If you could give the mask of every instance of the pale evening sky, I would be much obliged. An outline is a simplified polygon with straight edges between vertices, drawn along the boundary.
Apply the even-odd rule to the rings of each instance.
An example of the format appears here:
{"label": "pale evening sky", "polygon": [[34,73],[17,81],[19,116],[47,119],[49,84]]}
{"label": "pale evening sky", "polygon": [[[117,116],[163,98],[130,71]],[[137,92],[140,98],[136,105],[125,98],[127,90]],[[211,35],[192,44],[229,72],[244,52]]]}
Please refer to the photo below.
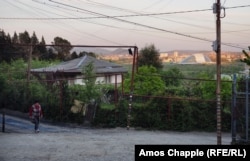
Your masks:
{"label": "pale evening sky", "polygon": [[[31,37],[34,31],[40,41],[43,35],[47,44],[49,44],[53,41],[54,37],[59,36],[67,40],[73,45],[137,45],[140,49],[150,44],[154,44],[156,48],[163,52],[173,50],[212,50],[212,41],[216,40],[216,18],[211,6],[218,0],[0,0],[0,29],[13,36],[14,32],[18,33],[28,31]],[[250,45],[250,0],[221,0],[221,4],[225,9],[225,13],[222,9],[221,28],[222,51],[237,51],[241,52],[243,49],[247,50]]]}

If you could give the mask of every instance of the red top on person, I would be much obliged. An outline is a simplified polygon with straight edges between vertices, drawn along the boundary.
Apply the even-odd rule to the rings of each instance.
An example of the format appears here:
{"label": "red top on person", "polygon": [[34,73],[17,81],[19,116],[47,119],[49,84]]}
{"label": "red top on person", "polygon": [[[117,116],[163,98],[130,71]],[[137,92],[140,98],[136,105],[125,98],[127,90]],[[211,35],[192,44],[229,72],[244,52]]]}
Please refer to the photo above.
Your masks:
{"label": "red top on person", "polygon": [[40,103],[36,101],[30,108],[29,110],[29,114],[30,118],[38,117],[42,117],[43,116],[43,112],[40,104],[38,104]]}

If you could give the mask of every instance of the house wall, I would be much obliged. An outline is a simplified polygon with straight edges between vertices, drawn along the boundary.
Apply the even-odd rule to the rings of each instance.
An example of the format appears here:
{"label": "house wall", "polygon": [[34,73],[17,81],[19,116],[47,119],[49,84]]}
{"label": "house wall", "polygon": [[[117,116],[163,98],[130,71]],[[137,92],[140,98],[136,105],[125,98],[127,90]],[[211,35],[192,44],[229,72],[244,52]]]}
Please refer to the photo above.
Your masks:
{"label": "house wall", "polygon": [[110,83],[114,84],[117,83],[119,84],[122,83],[122,75],[111,75],[110,80],[109,84]]}
{"label": "house wall", "polygon": [[[114,83],[121,84],[122,82],[122,75],[120,74],[116,75],[113,75],[99,76],[96,78],[96,84],[116,84]],[[85,83],[83,81],[82,76],[78,75],[80,76],[76,76],[74,79],[68,80],[68,84],[71,85],[75,84],[84,85]]]}

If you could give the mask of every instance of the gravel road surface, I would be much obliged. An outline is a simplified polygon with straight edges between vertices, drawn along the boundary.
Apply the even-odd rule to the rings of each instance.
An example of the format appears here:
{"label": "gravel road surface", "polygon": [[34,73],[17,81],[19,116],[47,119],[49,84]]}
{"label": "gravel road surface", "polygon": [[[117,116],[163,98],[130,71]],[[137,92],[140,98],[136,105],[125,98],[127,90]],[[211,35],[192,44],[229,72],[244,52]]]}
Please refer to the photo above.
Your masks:
{"label": "gravel road surface", "polygon": [[[40,133],[33,133],[33,124],[27,120],[11,116],[5,115],[5,132],[0,131],[0,161],[71,161],[134,161],[135,159],[134,155],[135,145],[140,144],[181,145],[217,145],[217,137],[216,132],[184,132],[162,131],[154,131],[138,130],[131,128],[128,130],[125,128],[99,129],[76,127],[64,127],[41,123]],[[231,142],[231,133],[222,133],[222,144],[229,145]],[[2,115],[0,118],[2,125]]]}

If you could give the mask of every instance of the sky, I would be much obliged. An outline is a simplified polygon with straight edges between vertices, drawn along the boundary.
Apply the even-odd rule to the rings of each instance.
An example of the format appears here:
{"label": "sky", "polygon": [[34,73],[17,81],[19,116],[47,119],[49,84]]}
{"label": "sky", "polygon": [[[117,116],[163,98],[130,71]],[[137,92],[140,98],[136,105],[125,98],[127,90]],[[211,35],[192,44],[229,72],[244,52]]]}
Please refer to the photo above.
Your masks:
{"label": "sky", "polygon": [[[161,52],[165,52],[175,50],[204,50],[213,51],[212,45],[216,38],[216,14],[213,13],[213,5],[218,0],[0,0],[0,30],[13,36],[14,32],[18,34],[26,31],[31,35],[35,32],[39,40],[44,37],[46,44],[51,44],[57,36],[67,40],[73,45],[91,45],[136,46],[140,49],[152,44]],[[221,51],[233,51],[240,52],[243,50],[247,50],[250,45],[250,0],[220,0],[222,8],[221,13],[221,43],[222,41]]]}

